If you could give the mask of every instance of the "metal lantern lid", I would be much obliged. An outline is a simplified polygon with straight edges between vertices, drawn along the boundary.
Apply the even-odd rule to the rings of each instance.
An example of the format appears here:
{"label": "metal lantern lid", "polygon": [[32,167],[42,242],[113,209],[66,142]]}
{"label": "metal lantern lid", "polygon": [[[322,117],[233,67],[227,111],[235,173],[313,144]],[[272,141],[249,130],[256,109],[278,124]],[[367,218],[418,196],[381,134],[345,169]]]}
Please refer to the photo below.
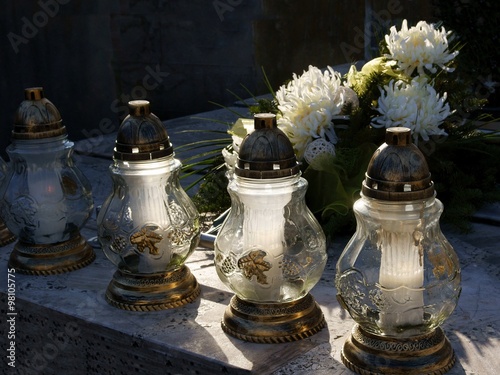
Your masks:
{"label": "metal lantern lid", "polygon": [[43,87],[25,88],[25,99],[18,108],[15,114],[14,125],[12,135],[12,139],[39,139],[55,137],[63,135],[67,135],[66,129],[62,122],[61,116],[58,110],[51,101],[44,97]]}
{"label": "metal lantern lid", "polygon": [[150,111],[150,105],[149,101],[143,100],[135,100],[128,103],[130,113],[122,122],[118,131],[117,137],[114,150],[114,158],[127,161],[138,161],[158,159],[173,154],[173,148],[170,143],[168,134],[161,120]]}
{"label": "metal lantern lid", "polygon": [[362,186],[362,192],[364,196],[389,201],[400,201],[424,199],[434,196],[434,185],[431,179],[431,175],[426,160],[424,156],[417,146],[412,143],[411,136],[411,130],[403,127],[395,127],[386,129],[385,143],[378,148],[373,155],[369,163]]}
{"label": "metal lantern lid", "polygon": [[283,131],[277,128],[276,115],[269,113],[263,113],[254,115],[254,131],[245,138],[241,145],[235,169],[236,176],[258,179],[267,179],[291,176],[299,173],[300,169],[292,145],[290,141]]}

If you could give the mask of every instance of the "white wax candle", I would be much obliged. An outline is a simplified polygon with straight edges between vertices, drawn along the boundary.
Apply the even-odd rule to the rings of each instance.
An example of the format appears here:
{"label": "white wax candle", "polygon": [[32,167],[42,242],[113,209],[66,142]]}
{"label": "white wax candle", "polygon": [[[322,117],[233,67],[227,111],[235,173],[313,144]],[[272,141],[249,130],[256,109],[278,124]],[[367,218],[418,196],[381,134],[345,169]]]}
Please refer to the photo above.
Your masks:
{"label": "white wax candle", "polygon": [[27,181],[30,197],[34,200],[36,209],[32,217],[28,216],[33,221],[34,231],[32,240],[38,244],[45,244],[65,241],[69,238],[68,234],[64,232],[67,224],[67,216],[64,193],[61,184],[61,178],[56,171],[40,169],[27,174]]}
{"label": "white wax candle", "polygon": [[378,247],[382,253],[379,281],[382,288],[383,306],[380,316],[380,326],[388,333],[400,327],[420,325],[423,320],[423,283],[424,279],[422,255],[418,244],[415,240],[413,232],[402,231],[380,230]]}
{"label": "white wax candle", "polygon": [[291,193],[273,194],[270,189],[269,194],[264,193],[259,196],[251,195],[242,195],[241,198],[244,205],[243,238],[243,248],[247,254],[251,253],[255,254],[260,250],[267,254],[262,258],[264,269],[263,274],[265,278],[258,279],[255,275],[248,280],[251,284],[248,289],[252,289],[256,299],[262,302],[271,302],[279,300],[282,292],[283,278],[282,266],[284,246],[285,242],[285,228],[284,207],[291,199]]}

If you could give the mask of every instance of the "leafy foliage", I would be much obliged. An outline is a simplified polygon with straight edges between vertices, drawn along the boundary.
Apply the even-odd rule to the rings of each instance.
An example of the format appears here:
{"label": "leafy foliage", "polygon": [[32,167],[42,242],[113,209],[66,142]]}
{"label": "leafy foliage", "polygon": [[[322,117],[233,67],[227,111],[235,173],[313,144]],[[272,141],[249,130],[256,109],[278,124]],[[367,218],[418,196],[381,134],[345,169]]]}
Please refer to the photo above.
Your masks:
{"label": "leafy foliage", "polygon": [[221,155],[219,159],[214,160],[214,168],[208,173],[204,177],[203,181],[200,186],[198,192],[194,195],[192,199],[195,205],[200,212],[210,213],[215,217],[217,216],[231,206],[231,201],[227,189],[228,180],[225,174],[224,160]]}

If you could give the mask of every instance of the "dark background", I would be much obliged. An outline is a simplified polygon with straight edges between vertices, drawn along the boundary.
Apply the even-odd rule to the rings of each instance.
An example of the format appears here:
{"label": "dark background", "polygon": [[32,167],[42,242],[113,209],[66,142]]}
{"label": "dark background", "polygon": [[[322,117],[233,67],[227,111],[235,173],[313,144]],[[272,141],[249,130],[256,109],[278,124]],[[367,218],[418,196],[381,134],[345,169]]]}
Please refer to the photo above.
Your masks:
{"label": "dark background", "polygon": [[262,75],[262,67],[275,88],[291,77],[292,72],[300,73],[311,64],[321,67],[349,63],[369,57],[372,50],[376,50],[376,41],[390,24],[400,25],[402,19],[432,21],[430,1],[328,0],[297,1],[289,0],[34,0],[3,0],[0,17],[0,153],[5,156],[5,147],[9,144],[14,114],[24,96],[24,87],[44,86],[45,95],[58,107],[72,141],[115,131],[126,113],[124,105],[130,99],[146,99],[151,101],[152,110],[163,120],[216,109],[214,102],[226,105],[237,100],[230,90],[242,97],[249,97],[243,86],[256,95],[266,93]]}

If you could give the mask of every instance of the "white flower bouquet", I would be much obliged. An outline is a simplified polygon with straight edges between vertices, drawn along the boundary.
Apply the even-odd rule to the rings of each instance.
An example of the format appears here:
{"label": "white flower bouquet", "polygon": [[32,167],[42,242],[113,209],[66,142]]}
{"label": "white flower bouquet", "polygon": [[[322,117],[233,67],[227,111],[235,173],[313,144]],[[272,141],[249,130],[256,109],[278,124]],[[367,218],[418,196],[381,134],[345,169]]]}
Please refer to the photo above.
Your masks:
{"label": "white flower bouquet", "polygon": [[[500,168],[497,161],[500,156],[499,146],[490,141],[498,139],[498,133],[486,134],[477,130],[480,123],[471,113],[486,102],[477,98],[460,75],[454,60],[458,53],[458,46],[451,47],[452,34],[441,27],[422,21],[409,28],[405,19],[399,31],[394,25],[383,41],[380,56],[369,61],[358,71],[354,64],[344,77],[330,66],[325,69],[311,66],[300,75],[294,74],[291,80],[274,92],[270,103],[263,103],[266,109],[275,107],[279,126],[291,140],[298,158],[303,164],[303,175],[309,182],[307,198],[308,205],[322,221],[326,232],[331,234],[353,229],[355,223],[351,209],[353,202],[357,199],[368,163],[374,151],[382,142],[386,127],[403,126],[411,129],[414,141],[426,155],[438,192],[447,209],[442,217],[465,229],[472,214],[485,202],[499,200]],[[230,164],[235,155],[227,151],[232,148],[237,149],[237,142],[245,136],[248,126],[243,126],[246,120],[240,120],[230,132],[235,140],[233,146],[225,149],[225,161]],[[252,112],[262,112],[261,105]]]}

